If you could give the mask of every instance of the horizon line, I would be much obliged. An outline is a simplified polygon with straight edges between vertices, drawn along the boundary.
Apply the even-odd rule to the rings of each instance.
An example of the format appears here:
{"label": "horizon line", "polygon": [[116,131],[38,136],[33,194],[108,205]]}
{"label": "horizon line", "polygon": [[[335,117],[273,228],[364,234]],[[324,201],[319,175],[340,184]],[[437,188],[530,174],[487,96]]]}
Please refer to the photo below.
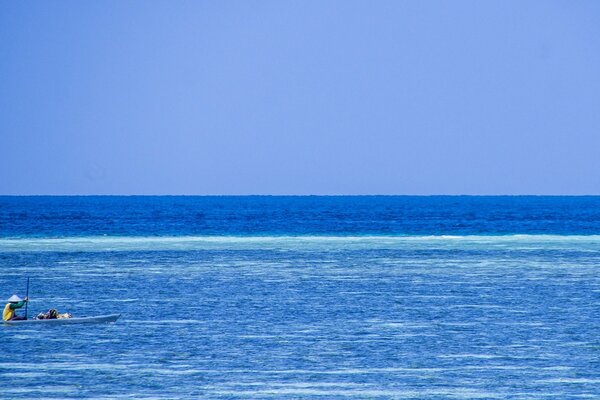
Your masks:
{"label": "horizon line", "polygon": [[445,194],[440,194],[0,194],[0,197],[600,197],[600,194]]}

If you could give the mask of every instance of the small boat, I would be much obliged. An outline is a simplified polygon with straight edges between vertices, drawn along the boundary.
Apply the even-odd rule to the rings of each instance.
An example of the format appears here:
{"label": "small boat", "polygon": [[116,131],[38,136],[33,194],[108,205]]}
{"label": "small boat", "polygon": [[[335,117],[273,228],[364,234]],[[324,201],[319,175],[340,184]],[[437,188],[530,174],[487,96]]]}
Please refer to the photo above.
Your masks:
{"label": "small boat", "polygon": [[21,320],[3,321],[4,324],[10,325],[33,324],[46,324],[50,325],[63,324],[81,324],[104,323],[112,323],[116,321],[120,316],[120,314],[110,314],[112,315],[107,315],[88,317],[60,318],[62,319],[35,319]]}

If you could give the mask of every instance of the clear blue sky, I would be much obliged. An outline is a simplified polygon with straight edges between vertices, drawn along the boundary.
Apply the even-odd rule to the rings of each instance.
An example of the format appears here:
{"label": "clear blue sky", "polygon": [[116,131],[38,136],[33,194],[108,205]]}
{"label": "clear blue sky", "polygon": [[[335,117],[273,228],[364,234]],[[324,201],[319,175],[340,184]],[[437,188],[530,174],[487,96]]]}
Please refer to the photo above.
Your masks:
{"label": "clear blue sky", "polygon": [[600,194],[600,1],[150,1],[5,1],[0,3],[0,194]]}

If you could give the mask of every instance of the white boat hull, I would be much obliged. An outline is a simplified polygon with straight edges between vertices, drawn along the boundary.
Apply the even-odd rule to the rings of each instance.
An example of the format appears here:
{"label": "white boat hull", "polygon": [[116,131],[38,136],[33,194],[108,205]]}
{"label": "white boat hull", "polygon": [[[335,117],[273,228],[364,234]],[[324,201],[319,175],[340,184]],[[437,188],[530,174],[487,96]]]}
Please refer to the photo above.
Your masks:
{"label": "white boat hull", "polygon": [[33,319],[24,320],[2,321],[8,325],[35,324],[44,324],[51,325],[60,324],[58,325],[67,324],[74,324],[107,323],[111,323],[116,321],[120,316],[120,314],[112,314],[108,315],[89,317],[81,317],[58,319],[39,319],[41,320]]}

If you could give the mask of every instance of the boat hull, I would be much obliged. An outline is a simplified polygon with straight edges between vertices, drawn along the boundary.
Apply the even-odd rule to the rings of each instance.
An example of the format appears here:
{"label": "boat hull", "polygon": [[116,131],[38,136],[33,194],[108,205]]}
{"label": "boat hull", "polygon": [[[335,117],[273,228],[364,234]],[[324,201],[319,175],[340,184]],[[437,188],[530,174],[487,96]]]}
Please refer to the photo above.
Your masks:
{"label": "boat hull", "polygon": [[3,320],[4,324],[11,325],[34,324],[59,325],[70,324],[87,324],[108,323],[112,323],[116,321],[120,316],[120,314],[112,314],[108,315],[89,317],[82,317],[59,319],[42,319],[38,320],[36,319],[20,320],[8,321],[4,321]]}

